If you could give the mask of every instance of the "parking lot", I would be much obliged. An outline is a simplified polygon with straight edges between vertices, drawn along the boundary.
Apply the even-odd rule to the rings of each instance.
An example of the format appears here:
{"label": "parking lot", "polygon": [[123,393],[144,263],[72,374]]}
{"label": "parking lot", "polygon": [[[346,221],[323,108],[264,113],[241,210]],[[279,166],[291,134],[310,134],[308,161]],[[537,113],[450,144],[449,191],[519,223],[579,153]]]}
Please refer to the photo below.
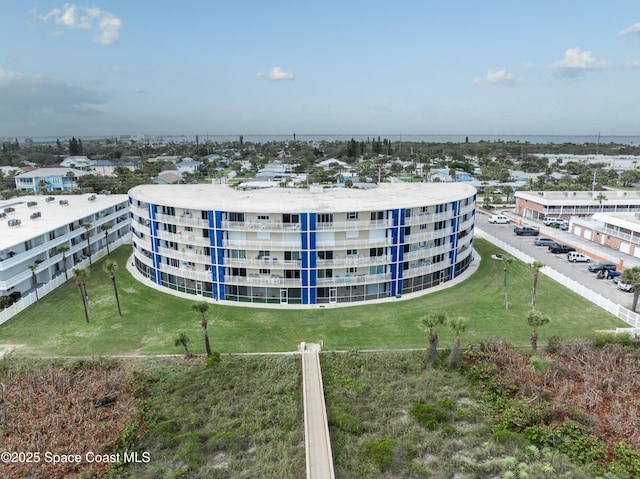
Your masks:
{"label": "parking lot", "polygon": [[513,229],[516,224],[521,225],[532,226],[540,230],[540,237],[548,237],[563,243],[571,245],[591,258],[591,262],[599,262],[601,257],[604,261],[618,263],[621,258],[627,267],[640,266],[640,260],[631,256],[623,254],[610,248],[602,246],[567,232],[545,227],[542,223],[534,221],[520,221],[514,214],[504,213],[515,221],[510,224],[492,224],[488,222],[489,215],[478,213],[476,217],[476,226],[526,254],[599,294],[625,307],[630,308],[633,294],[620,290],[612,280],[602,279],[597,279],[597,275],[588,271],[588,263],[578,262],[574,263],[567,261],[567,254],[551,254],[547,246],[534,246],[535,236],[518,236],[514,234]]}

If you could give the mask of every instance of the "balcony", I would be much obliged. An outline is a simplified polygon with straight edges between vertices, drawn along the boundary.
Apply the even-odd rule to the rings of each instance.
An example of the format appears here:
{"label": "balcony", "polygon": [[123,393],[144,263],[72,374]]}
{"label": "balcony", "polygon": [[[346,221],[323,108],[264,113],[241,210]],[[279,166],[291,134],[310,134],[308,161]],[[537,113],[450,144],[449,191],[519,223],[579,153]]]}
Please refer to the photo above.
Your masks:
{"label": "balcony", "polygon": [[340,286],[349,285],[374,284],[386,282],[391,280],[391,273],[365,274],[361,275],[348,273],[343,276],[337,275],[331,278],[318,278],[316,282],[318,287],[323,287],[337,285],[342,285]]}

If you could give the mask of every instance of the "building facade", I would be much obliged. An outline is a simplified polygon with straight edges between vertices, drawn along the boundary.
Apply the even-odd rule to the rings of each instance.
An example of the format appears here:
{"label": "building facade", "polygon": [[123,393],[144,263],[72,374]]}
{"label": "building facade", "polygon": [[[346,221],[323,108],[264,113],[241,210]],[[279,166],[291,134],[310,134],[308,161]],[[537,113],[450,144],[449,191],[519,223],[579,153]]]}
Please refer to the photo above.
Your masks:
{"label": "building facade", "polygon": [[640,213],[613,213],[609,214],[601,213],[597,213],[588,219],[575,219],[572,225],[572,233],[625,254],[640,258]]}
{"label": "building facade", "polygon": [[[88,256],[106,248],[108,244],[130,236],[130,221],[128,199],[126,195],[63,195],[57,196],[27,196],[0,201],[0,210],[2,234],[0,238],[0,296],[22,296],[34,288],[31,265],[35,265],[36,284],[40,285],[65,272],[65,262],[68,275],[75,264]],[[63,253],[58,250],[63,245],[69,249]],[[112,225],[105,232],[102,225]],[[90,224],[88,231],[82,224]]]}
{"label": "building facade", "polygon": [[135,266],[143,276],[163,287],[225,301],[310,305],[353,302],[400,296],[404,293],[420,291],[453,279],[466,270],[472,259],[476,189],[464,184],[390,183],[371,190],[313,187],[306,189],[283,188],[243,191],[224,185],[141,185],[129,191]]}
{"label": "building facade", "polygon": [[41,168],[22,174],[15,176],[15,181],[16,189],[35,193],[69,191],[78,188],[77,178],[89,174],[85,171],[72,168]]}
{"label": "building facade", "polygon": [[640,193],[633,191],[541,191],[537,192],[527,191],[517,191],[514,195],[516,199],[516,214],[528,219],[541,220],[546,216],[564,219],[568,221],[573,217],[589,217],[596,213],[631,213],[640,212]]}

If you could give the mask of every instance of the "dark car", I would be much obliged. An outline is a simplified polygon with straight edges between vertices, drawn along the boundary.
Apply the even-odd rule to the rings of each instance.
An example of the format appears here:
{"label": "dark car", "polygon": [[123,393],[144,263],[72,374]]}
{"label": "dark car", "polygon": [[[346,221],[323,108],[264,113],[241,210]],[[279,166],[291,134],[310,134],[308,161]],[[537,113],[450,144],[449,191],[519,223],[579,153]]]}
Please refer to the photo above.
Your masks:
{"label": "dark car", "polygon": [[567,253],[571,252],[576,251],[574,247],[564,244],[557,243],[549,246],[549,251],[552,253]]}
{"label": "dark car", "polygon": [[527,226],[523,226],[525,227],[515,227],[514,229],[514,233],[519,236],[538,236],[539,234],[539,230],[535,228]]}
{"label": "dark car", "polygon": [[598,263],[594,263],[588,266],[588,270],[591,272],[610,271],[616,271],[616,267],[615,264],[611,263],[604,263],[600,262]]}

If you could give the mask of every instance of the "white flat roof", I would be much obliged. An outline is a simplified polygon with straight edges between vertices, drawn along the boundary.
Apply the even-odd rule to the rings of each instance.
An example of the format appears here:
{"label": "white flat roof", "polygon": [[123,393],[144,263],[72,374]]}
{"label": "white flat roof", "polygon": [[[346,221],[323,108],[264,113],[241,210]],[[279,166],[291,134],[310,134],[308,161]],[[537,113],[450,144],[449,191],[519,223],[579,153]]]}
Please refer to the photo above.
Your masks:
{"label": "white flat roof", "polygon": [[133,188],[128,192],[132,198],[148,203],[191,209],[207,210],[214,209],[225,211],[286,213],[291,212],[329,212],[368,211],[439,204],[463,199],[475,195],[476,189],[467,183],[399,183],[383,183],[372,189],[344,188],[325,188],[320,192],[313,192],[313,188],[286,188],[276,187],[264,189],[245,191],[222,185],[141,185]]}
{"label": "white flat roof", "polygon": [[[16,212],[8,213],[6,217],[0,220],[0,251],[66,225],[72,222],[85,218],[94,213],[128,201],[127,195],[97,195],[94,201],[87,200],[91,194],[81,195],[35,195],[23,196],[7,200],[0,200],[0,214],[7,207],[14,207]],[[21,225],[16,227],[8,227],[8,221],[12,219],[21,219]],[[35,220],[30,219],[30,214],[40,211],[41,217]],[[68,200],[68,206],[59,205],[59,200]],[[37,206],[28,207],[27,202],[37,201]],[[56,199],[48,203],[44,200],[50,196]]]}
{"label": "white flat roof", "polygon": [[640,204],[640,192],[632,191],[615,190],[587,191],[541,191],[540,194],[535,191],[519,191],[515,192],[514,197],[526,199],[534,202],[547,205],[549,204],[588,205],[600,205],[600,201],[595,198],[601,194],[607,198],[602,203],[604,205],[636,205]]}

